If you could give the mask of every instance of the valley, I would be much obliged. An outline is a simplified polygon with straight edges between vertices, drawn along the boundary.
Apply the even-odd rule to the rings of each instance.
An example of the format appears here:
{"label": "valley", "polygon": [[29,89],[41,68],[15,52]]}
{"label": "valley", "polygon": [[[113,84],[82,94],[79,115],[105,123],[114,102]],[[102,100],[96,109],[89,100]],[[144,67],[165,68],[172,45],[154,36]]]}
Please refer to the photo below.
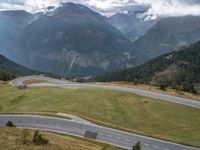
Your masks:
{"label": "valley", "polygon": [[[3,94],[1,94],[0,98],[4,100],[0,104],[1,108],[0,113],[24,113],[39,112],[50,113],[63,112],[77,115],[98,124],[120,129],[131,132],[155,137],[171,141],[175,141],[179,143],[184,143],[188,145],[198,146],[198,134],[196,134],[196,130],[198,130],[198,124],[197,117],[200,109],[164,101],[157,99],[121,92],[108,90],[89,88],[70,88],[65,89],[57,87],[28,87],[28,89],[23,90],[19,90],[9,85],[2,85],[0,88]],[[191,137],[194,137],[194,143],[191,143]],[[183,134],[187,131],[188,138]],[[172,129],[176,129],[176,132]]]}
{"label": "valley", "polygon": [[15,0],[11,1],[4,0],[0,2],[0,150],[23,150],[27,149],[36,150],[119,150],[127,149],[132,150],[200,150],[200,32],[200,2],[194,0],[186,1],[174,0],[144,1],[136,0],[132,1],[86,0],[69,1],[57,0]]}

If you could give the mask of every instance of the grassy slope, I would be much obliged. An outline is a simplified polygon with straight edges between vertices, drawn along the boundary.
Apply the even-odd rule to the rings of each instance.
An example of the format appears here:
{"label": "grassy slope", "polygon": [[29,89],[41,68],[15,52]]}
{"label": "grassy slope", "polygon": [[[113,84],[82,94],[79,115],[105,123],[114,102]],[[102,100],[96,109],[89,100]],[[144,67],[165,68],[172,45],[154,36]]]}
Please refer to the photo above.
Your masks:
{"label": "grassy slope", "polygon": [[103,83],[99,83],[97,84],[102,84],[116,86],[126,87],[131,88],[144,90],[158,93],[167,94],[172,96],[176,96],[186,98],[200,101],[200,96],[199,94],[195,94],[181,91],[178,91],[171,88],[166,88],[166,91],[161,90],[159,87],[154,86],[146,84],[136,84],[138,85],[131,84],[127,82],[107,82]]}
{"label": "grassy slope", "polygon": [[[178,91],[171,88],[166,88],[165,92],[158,87],[146,84],[136,84],[138,85],[131,84],[127,82],[97,82],[96,84],[110,85],[114,86],[118,86],[131,88],[144,90],[149,91],[165,94],[186,98],[200,101],[200,95],[198,94],[189,93],[189,92]],[[38,83],[51,83],[51,82],[44,80],[38,80],[32,79],[34,80],[25,80],[23,83],[27,85]]]}
{"label": "grassy slope", "polygon": [[67,136],[65,136],[53,133],[43,132],[39,132],[45,137],[48,139],[49,139],[50,143],[48,145],[42,146],[38,146],[34,145],[31,141],[33,139],[31,139],[33,135],[33,131],[29,130],[27,130],[30,134],[30,136],[28,138],[29,143],[27,144],[22,144],[21,140],[22,138],[22,129],[10,128],[2,127],[4,128],[0,128],[0,150],[102,150],[103,147],[107,147],[107,149],[112,150],[120,150],[122,149],[106,145],[93,142],[89,142],[86,140],[81,139]]}
{"label": "grassy slope", "polygon": [[33,79],[31,80],[26,80],[22,82],[27,85],[38,83],[51,83],[45,80],[39,80]]}
{"label": "grassy slope", "polygon": [[168,102],[158,100],[150,98],[115,91],[91,89],[83,89],[73,90],[58,88],[29,88],[25,90],[19,90],[8,85],[2,85],[0,88],[1,93],[0,96],[0,113],[35,112],[69,112],[89,119],[95,122],[128,130],[138,133],[174,141],[181,143],[192,145],[200,147],[200,110],[193,108]]}

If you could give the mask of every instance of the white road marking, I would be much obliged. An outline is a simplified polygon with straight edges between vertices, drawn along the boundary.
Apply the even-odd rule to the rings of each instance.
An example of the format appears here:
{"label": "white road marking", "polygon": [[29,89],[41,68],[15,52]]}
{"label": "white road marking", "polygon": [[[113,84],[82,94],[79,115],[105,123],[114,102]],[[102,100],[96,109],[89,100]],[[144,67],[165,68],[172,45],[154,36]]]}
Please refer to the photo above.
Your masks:
{"label": "white road marking", "polygon": [[124,140],[130,142],[132,140],[126,139]]}
{"label": "white road marking", "polygon": [[160,148],[157,146],[152,146],[155,148]]}

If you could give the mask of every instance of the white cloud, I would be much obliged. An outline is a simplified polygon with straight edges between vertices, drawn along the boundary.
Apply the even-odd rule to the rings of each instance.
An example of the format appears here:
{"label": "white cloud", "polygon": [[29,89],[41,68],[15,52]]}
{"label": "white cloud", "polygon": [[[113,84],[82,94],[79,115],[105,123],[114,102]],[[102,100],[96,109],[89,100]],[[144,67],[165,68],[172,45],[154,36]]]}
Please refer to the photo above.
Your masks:
{"label": "white cloud", "polygon": [[153,15],[161,17],[176,16],[184,16],[189,15],[200,16],[200,3],[196,1],[188,0],[187,1],[181,0],[134,0],[140,5],[149,5],[150,8],[149,9],[147,13],[149,15]]}
{"label": "white cloud", "polygon": [[3,2],[5,3],[0,3],[0,10],[15,10],[24,9],[24,6],[19,4],[15,4],[7,3]]}
{"label": "white cloud", "polygon": [[26,0],[24,4],[24,5],[27,11],[28,10],[30,12],[37,12],[42,11],[48,7],[49,6],[56,6],[56,7],[60,6],[61,2],[61,0]]}
{"label": "white cloud", "polygon": [[107,10],[111,9],[115,7],[122,7],[126,5],[130,5],[133,4],[128,1],[130,0],[119,0],[121,1],[117,0],[89,0],[85,2],[84,3],[90,6],[92,6],[103,10]]}
{"label": "white cloud", "polygon": [[162,17],[173,16],[180,16],[191,15],[200,16],[200,0],[0,0],[0,10],[15,9],[22,9],[35,13],[33,12],[43,11],[46,7],[51,6],[60,6],[61,2],[71,2],[83,4],[103,14],[113,14],[117,12],[120,12],[132,10],[142,7],[142,8],[147,7],[149,8],[148,12],[143,16],[150,15],[148,16],[153,15],[155,19],[156,16]]}

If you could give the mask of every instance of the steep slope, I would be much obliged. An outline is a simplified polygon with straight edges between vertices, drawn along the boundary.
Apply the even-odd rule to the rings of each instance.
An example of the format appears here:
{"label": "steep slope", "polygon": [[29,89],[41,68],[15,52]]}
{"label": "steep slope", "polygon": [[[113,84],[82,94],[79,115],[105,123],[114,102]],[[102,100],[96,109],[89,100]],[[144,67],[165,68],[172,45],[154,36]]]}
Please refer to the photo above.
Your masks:
{"label": "steep slope", "polygon": [[184,45],[190,44],[193,42],[200,40],[200,17],[188,16],[184,17],[178,17],[166,18],[161,20],[154,26],[142,37],[133,43],[132,48],[132,53],[135,58],[135,63],[142,63],[146,61],[161,55],[167,53],[171,52],[174,49]]}
{"label": "steep slope", "polygon": [[156,85],[162,84],[170,86],[173,86],[178,84],[191,83],[195,84],[200,83],[200,41],[187,47],[184,47],[179,50],[176,51],[159,57],[152,60],[142,65],[132,68],[120,71],[110,72],[102,76],[96,77],[96,80],[101,81],[124,81],[128,78],[133,80],[136,79],[140,82],[145,83],[158,84]]}
{"label": "steep slope", "polygon": [[139,14],[140,15],[146,11],[130,11],[127,13],[118,13],[108,18],[108,22],[112,25],[120,30],[125,36],[133,41],[136,40],[147,32],[152,26],[156,24],[158,20],[144,20],[144,18],[139,18]]}
{"label": "steep slope", "polygon": [[22,10],[14,10],[10,11],[0,11],[0,46],[1,44],[0,54],[1,54],[13,60],[18,61],[20,58],[21,53],[20,51],[21,47],[20,42],[21,34],[24,28],[25,27],[34,20],[39,17],[38,14],[36,14],[34,15]]}
{"label": "steep slope", "polygon": [[20,27],[24,27],[30,23],[35,19],[35,15],[29,13],[23,10],[13,10],[9,11],[2,11],[0,12],[0,16],[1,16],[12,21],[14,24]]}
{"label": "steep slope", "polygon": [[28,26],[24,30],[21,42],[24,46],[22,50],[24,55],[21,59],[21,64],[25,64],[30,67],[36,69],[67,75],[85,75],[96,74],[102,71],[110,68],[121,67],[126,67],[126,56],[122,54],[127,51],[130,51],[129,47],[130,41],[123,36],[117,29],[110,25],[106,22],[104,17],[99,14],[92,11],[86,7],[81,5],[71,3],[67,3],[61,7],[56,10],[51,16],[44,16],[38,19]]}
{"label": "steep slope", "polygon": [[[10,57],[12,52],[12,55],[15,55],[15,53],[18,49],[19,45],[19,40],[18,40],[20,36],[19,35],[19,34],[21,30],[13,21],[0,15],[0,43],[1,47],[0,54],[7,55],[5,56]],[[9,48],[9,52],[8,50]]]}
{"label": "steep slope", "polygon": [[9,80],[17,76],[23,76],[36,74],[40,74],[40,72],[32,70],[17,64],[14,62],[1,55],[0,56],[0,80]]}

